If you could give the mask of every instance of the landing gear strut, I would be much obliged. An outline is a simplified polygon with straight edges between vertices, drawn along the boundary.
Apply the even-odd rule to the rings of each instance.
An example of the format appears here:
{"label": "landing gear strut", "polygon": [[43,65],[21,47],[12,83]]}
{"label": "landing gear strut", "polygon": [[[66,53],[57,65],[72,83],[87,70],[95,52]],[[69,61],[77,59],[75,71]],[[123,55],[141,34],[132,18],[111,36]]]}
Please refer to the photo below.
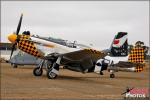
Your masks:
{"label": "landing gear strut", "polygon": [[58,58],[54,64],[53,64],[52,68],[48,69],[47,73],[47,77],[50,79],[55,79],[58,75],[60,73],[58,73],[61,59],[61,57],[58,57]]}
{"label": "landing gear strut", "polygon": [[47,77],[50,79],[54,79],[59,75],[55,74],[59,72],[53,68],[51,70],[50,68],[47,72]]}
{"label": "landing gear strut", "polygon": [[15,64],[12,64],[13,69],[14,68],[15,68],[19,67]]}
{"label": "landing gear strut", "polygon": [[37,67],[33,70],[33,74],[36,76],[41,76],[43,73],[43,69],[42,68],[45,61],[46,60],[43,60],[39,63],[38,67]]}

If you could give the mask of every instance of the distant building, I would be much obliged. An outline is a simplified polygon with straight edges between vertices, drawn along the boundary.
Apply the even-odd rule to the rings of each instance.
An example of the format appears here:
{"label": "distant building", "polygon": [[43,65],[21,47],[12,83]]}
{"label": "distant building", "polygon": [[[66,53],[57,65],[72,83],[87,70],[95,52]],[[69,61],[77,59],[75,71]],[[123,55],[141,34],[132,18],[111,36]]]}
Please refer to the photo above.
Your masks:
{"label": "distant building", "polygon": [[0,50],[11,50],[12,49],[12,45],[14,44],[11,43],[0,43]]}

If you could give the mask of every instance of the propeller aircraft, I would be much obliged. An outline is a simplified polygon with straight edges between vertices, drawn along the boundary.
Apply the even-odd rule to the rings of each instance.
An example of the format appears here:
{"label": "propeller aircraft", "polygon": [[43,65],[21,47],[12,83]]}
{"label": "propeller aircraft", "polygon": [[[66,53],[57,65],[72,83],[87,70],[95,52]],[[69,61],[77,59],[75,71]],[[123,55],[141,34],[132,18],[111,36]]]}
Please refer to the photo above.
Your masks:
{"label": "propeller aircraft", "polygon": [[[103,67],[105,66],[99,64],[98,60],[101,59],[103,59],[109,54],[107,53],[111,51],[103,50],[105,51],[100,51],[96,49],[91,46],[87,45],[72,43],[62,44],[50,41],[47,40],[37,36],[31,36],[29,31],[25,31],[21,34],[19,34],[19,33],[21,26],[23,15],[22,13],[17,27],[16,33],[11,34],[8,36],[8,40],[13,44],[10,57],[10,60],[12,56],[15,48],[17,45],[17,49],[18,48],[24,52],[38,58],[42,59],[40,63],[38,65],[33,71],[33,74],[36,76],[41,76],[43,72],[43,66],[47,67],[46,68],[47,76],[49,79],[54,79],[58,76],[59,72],[60,65],[61,65],[70,70],[71,70],[84,73],[95,72],[96,66],[101,66],[100,73],[102,70],[103,69],[108,69]],[[127,47],[120,47],[122,48],[118,50],[121,52],[125,52],[126,53],[121,53],[121,55],[126,55],[127,53],[123,50]],[[115,44],[118,44],[118,40],[115,41]],[[117,49],[112,49],[114,50],[116,50],[112,52],[118,51]],[[115,69],[111,69],[109,70],[113,70]],[[114,44],[113,42],[112,46]],[[109,65],[108,63],[107,66]]]}

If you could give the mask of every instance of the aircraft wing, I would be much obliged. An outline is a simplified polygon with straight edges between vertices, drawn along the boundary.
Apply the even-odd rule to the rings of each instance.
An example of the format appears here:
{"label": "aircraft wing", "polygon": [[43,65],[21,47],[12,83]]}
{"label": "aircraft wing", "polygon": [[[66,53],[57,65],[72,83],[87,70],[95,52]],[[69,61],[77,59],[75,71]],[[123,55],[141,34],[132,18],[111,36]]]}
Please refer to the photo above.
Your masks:
{"label": "aircraft wing", "polygon": [[63,54],[60,54],[54,53],[44,57],[48,59],[50,58],[48,57],[54,56],[55,57],[62,56],[63,58],[63,59],[71,61],[82,61],[84,59],[89,58],[93,60],[93,61],[97,61],[97,60],[106,56],[106,54],[100,51],[98,51],[91,49],[82,49],[84,50],[80,50],[67,53]]}
{"label": "aircraft wing", "polygon": [[62,63],[65,64],[72,63],[76,62],[83,65],[84,66],[90,66],[94,64],[92,63],[96,63],[98,59],[102,58],[106,56],[107,55],[102,52],[91,49],[85,49],[77,51],[76,51],[64,54],[62,54],[63,59],[62,57]]}
{"label": "aircraft wing", "polygon": [[98,59],[105,57],[106,55],[105,53],[91,49],[82,49],[84,50],[80,50],[64,54],[60,55],[62,56],[61,64],[67,66],[65,67],[71,70],[83,72],[83,73],[87,71],[88,69],[88,71],[92,70],[93,67],[94,69],[93,65],[94,67]]}
{"label": "aircraft wing", "polygon": [[82,59],[90,57],[92,60],[97,60],[106,56],[107,55],[102,52],[96,50],[90,49],[84,49],[82,50],[76,51],[64,54],[62,54],[63,58],[73,60],[82,60]]}

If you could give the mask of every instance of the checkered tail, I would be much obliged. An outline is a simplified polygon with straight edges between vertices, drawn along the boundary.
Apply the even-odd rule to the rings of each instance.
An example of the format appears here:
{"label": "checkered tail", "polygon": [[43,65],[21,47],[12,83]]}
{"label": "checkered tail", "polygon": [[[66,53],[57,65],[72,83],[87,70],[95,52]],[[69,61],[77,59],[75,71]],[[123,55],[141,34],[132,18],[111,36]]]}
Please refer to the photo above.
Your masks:
{"label": "checkered tail", "polygon": [[137,65],[136,64],[136,68],[135,72],[139,72],[143,71],[144,61],[144,49],[141,47],[134,47],[131,51],[130,55],[129,53],[129,59],[128,57],[129,62],[136,63]]}

